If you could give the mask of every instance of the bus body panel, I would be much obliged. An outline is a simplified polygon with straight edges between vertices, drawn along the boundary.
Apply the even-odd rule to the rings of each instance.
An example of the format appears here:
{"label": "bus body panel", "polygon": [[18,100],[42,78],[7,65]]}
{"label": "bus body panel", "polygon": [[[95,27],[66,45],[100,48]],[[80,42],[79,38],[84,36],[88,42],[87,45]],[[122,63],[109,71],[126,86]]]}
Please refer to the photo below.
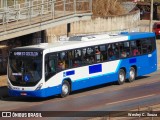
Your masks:
{"label": "bus body panel", "polygon": [[128,36],[128,40],[142,39],[145,38],[150,38],[154,36],[155,38],[155,33],[149,33],[148,35],[148,32],[144,32],[143,34],[138,34],[141,32],[130,32],[132,33],[127,33],[126,36]]}
{"label": "bus body panel", "polygon": [[[128,58],[126,59],[112,61],[108,62],[100,63],[88,66],[86,66],[78,68],[66,70],[59,73],[46,82],[46,88],[40,89],[42,90],[32,91],[23,91],[9,90],[9,95],[14,96],[22,96],[21,93],[26,93],[28,97],[46,97],[55,95],[61,93],[61,89],[62,81],[69,78],[70,80],[71,78],[72,86],[72,91],[79,90],[81,89],[90,87],[107,83],[117,81],[118,75],[118,73],[121,68],[125,68],[126,72],[126,78],[130,77],[129,76],[129,71],[132,65],[133,66],[140,66],[138,67],[137,68],[137,76],[140,76],[145,75],[149,73],[151,73],[157,70],[157,66],[154,64],[157,63],[156,56],[156,51],[154,51],[150,57],[150,54],[149,54],[141,56]],[[147,58],[148,60],[148,56],[150,58],[147,62],[146,59]],[[79,77],[80,76],[82,77],[79,79],[75,79]],[[95,70],[98,68],[100,70]],[[144,63],[148,62],[147,63],[147,64]],[[99,68],[102,67],[102,69]],[[55,85],[53,84],[56,83]],[[93,66],[93,70],[92,68]]]}
{"label": "bus body panel", "polygon": [[61,93],[61,86],[53,86],[55,87],[46,88],[38,90],[32,91],[21,91],[8,89],[10,90],[8,91],[10,96],[18,96],[33,97],[43,97],[41,98],[46,97],[47,97],[59,94]]}
{"label": "bus body panel", "polygon": [[[47,97],[59,94],[61,94],[62,84],[64,80],[70,80],[71,82],[71,91],[79,90],[81,89],[90,87],[116,81],[118,80],[118,76],[119,72],[120,69],[124,69],[126,73],[126,79],[130,78],[129,77],[130,68],[133,66],[136,67],[137,75],[138,76],[142,76],[156,71],[157,69],[157,54],[156,47],[155,49],[152,53],[135,56],[124,58],[119,58],[119,60],[107,61],[99,62],[92,64],[91,64],[84,66],[68,69],[58,72],[49,79],[45,81],[45,75],[43,74],[42,78],[39,83],[35,86],[31,87],[13,86],[8,80],[9,85],[10,83],[9,91],[9,95],[12,96],[16,96],[37,97]],[[124,36],[128,36],[128,40],[128,41],[137,39],[148,38],[154,37],[154,33],[145,33],[143,34],[132,33],[128,34],[124,34]],[[46,54],[51,52],[49,51],[53,51],[57,48],[52,48],[54,49],[45,49],[43,55],[44,58]],[[35,90],[41,82],[43,85],[40,90]],[[119,41],[123,41],[121,37]],[[45,62],[43,62],[43,66],[45,66]],[[116,37],[117,41],[120,38]],[[45,73],[44,69],[42,73]],[[17,89],[12,89],[15,87]]]}

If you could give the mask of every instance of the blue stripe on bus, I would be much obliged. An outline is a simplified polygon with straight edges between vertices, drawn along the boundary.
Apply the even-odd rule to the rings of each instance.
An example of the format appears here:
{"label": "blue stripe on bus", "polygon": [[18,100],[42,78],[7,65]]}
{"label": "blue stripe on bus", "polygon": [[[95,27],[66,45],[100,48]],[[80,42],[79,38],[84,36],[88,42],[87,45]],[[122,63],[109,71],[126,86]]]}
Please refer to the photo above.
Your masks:
{"label": "blue stripe on bus", "polygon": [[97,64],[95,65],[89,66],[89,74],[97,73],[98,72],[102,72],[102,64]]}
{"label": "blue stripe on bus", "polygon": [[135,58],[131,59],[129,59],[129,63],[136,63],[137,61],[137,59]]}

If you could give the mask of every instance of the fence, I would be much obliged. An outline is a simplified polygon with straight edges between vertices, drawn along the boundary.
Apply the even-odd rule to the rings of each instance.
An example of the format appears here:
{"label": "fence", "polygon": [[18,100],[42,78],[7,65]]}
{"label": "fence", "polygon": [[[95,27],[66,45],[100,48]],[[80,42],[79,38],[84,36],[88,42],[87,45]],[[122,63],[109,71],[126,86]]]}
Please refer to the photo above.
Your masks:
{"label": "fence", "polygon": [[82,13],[91,13],[92,11],[92,0],[33,0],[35,1],[31,1],[21,4],[19,4],[7,7],[7,8],[0,9],[0,29],[1,35],[5,32],[11,30],[22,27],[35,24],[40,23],[58,18],[65,16]]}

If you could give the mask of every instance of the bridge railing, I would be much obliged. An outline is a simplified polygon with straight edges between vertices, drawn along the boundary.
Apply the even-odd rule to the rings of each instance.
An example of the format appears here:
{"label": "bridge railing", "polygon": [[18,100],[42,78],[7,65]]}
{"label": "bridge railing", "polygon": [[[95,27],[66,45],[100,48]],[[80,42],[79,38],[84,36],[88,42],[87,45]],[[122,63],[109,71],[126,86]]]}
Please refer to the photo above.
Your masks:
{"label": "bridge railing", "polygon": [[8,7],[3,9],[0,9],[0,32],[4,32],[18,28],[26,26],[35,24],[39,24],[43,22],[55,19],[60,17],[64,17],[70,15],[85,13],[91,13],[92,11],[92,0],[43,0],[43,3],[42,0],[35,0],[37,1],[32,1],[17,5]]}

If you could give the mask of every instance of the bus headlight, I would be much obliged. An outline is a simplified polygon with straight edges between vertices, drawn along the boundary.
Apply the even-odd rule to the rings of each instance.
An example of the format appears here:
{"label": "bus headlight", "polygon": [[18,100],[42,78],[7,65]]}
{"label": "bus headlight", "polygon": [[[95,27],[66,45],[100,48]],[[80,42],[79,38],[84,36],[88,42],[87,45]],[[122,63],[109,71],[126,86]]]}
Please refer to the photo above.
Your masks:
{"label": "bus headlight", "polygon": [[34,90],[40,90],[43,85],[43,83],[42,83],[40,84],[39,84],[37,88]]}

